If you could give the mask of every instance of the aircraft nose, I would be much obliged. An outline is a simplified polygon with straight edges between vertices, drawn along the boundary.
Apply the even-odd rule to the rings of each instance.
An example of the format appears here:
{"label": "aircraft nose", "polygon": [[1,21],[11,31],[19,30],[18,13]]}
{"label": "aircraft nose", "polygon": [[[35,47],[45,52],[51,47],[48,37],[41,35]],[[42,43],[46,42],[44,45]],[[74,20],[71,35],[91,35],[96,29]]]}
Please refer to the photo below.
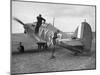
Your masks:
{"label": "aircraft nose", "polygon": [[25,24],[23,28],[24,28],[24,32],[26,35],[27,32],[26,28],[27,30],[27,26]]}

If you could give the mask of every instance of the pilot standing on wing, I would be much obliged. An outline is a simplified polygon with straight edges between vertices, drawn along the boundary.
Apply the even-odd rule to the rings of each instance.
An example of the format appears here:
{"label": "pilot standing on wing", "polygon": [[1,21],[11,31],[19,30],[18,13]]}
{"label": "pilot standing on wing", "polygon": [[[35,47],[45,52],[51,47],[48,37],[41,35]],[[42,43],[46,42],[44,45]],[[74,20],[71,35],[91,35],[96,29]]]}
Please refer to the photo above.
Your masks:
{"label": "pilot standing on wing", "polygon": [[43,20],[45,24],[46,21],[42,16],[40,13],[38,17],[37,15],[37,24],[35,29],[35,33],[38,33],[39,29],[42,24],[42,22]]}

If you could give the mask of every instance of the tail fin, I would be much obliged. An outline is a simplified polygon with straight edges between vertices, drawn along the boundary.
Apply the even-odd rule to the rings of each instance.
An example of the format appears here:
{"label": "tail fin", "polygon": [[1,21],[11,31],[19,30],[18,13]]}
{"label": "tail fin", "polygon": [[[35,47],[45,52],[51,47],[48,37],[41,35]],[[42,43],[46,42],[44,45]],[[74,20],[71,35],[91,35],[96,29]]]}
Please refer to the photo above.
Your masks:
{"label": "tail fin", "polygon": [[[78,36],[76,37],[80,39],[80,40],[83,44],[85,49],[87,50],[91,50],[92,38],[92,31],[90,25],[86,22],[82,22],[81,26],[79,26],[76,30],[75,34]],[[80,27],[80,28],[79,29],[79,27]]]}
{"label": "tail fin", "polygon": [[83,40],[81,40],[84,45],[84,47],[88,50],[92,49],[91,48],[92,40],[92,31],[90,25],[86,22],[82,22],[82,25],[83,29],[81,31],[81,35],[82,33],[81,38]]}
{"label": "tail fin", "polygon": [[23,25],[25,25],[22,21],[15,17],[13,19]]}

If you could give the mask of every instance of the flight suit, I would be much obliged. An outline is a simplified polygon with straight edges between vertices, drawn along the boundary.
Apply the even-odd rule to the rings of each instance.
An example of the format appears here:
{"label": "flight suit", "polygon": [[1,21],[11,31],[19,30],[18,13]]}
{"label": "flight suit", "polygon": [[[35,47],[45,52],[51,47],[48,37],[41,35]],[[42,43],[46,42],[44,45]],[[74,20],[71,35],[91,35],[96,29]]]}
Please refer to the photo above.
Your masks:
{"label": "flight suit", "polygon": [[38,33],[39,29],[42,24],[42,22],[43,20],[45,24],[45,20],[46,21],[43,17],[39,16],[37,18],[37,24],[35,29],[35,33]]}

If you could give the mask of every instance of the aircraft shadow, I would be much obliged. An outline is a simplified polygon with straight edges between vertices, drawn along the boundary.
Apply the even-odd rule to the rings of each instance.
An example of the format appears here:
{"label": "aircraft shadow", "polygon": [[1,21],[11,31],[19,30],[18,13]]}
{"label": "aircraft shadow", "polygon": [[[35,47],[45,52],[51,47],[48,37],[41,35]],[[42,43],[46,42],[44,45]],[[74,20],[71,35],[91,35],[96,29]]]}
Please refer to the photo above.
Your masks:
{"label": "aircraft shadow", "polygon": [[[18,51],[17,52],[13,52],[10,54],[14,55],[27,54],[36,53],[47,52],[51,52],[53,49],[54,48],[49,48],[45,49],[32,49],[24,50],[26,51],[22,53]],[[57,48],[54,50],[57,50],[61,48]]]}
{"label": "aircraft shadow", "polygon": [[[44,53],[48,52],[52,52],[53,48],[49,48],[45,49],[31,49],[25,50],[25,52],[24,53],[18,52],[13,52],[10,54],[14,55],[18,55],[27,54],[38,53],[42,53],[46,52]],[[91,53],[85,53],[77,55],[76,56],[95,56],[96,52],[94,51],[89,52]],[[60,51],[61,54],[61,49],[63,48],[56,48],[55,51]],[[66,52],[68,55],[70,55],[68,54],[73,55],[74,57],[74,54],[69,52],[69,54],[67,52],[66,50]]]}

